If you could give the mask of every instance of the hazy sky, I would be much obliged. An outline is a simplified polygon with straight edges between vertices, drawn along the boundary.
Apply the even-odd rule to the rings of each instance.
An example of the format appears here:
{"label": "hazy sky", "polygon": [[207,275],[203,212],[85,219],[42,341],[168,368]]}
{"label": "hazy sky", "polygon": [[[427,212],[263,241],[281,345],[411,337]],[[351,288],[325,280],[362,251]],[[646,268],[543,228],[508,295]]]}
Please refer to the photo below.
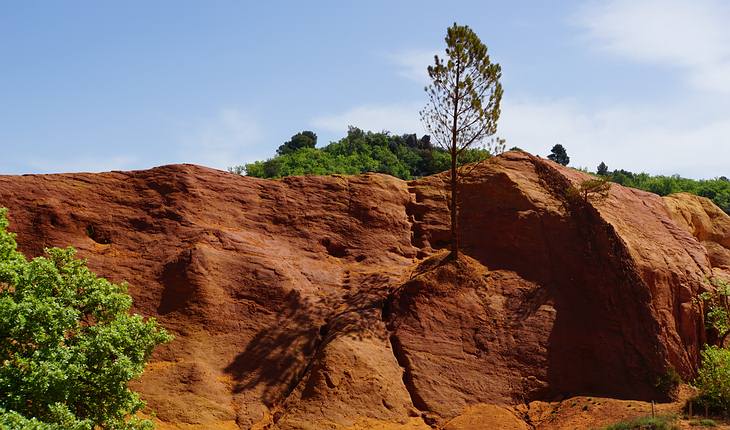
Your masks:
{"label": "hazy sky", "polygon": [[508,143],[544,156],[556,142],[567,147],[573,165],[594,168],[602,160],[612,168],[701,177],[730,175],[730,2],[702,0],[518,1],[271,1],[64,1],[0,0],[0,173],[20,173],[138,169],[169,163],[190,162],[221,168],[271,156],[277,146],[297,131],[310,128],[319,135],[320,146],[343,136],[349,124],[376,131],[423,133],[417,113],[424,103],[425,69],[434,53],[443,51],[445,28],[453,22],[470,25],[487,45],[492,59],[502,65],[505,94],[499,133]]}

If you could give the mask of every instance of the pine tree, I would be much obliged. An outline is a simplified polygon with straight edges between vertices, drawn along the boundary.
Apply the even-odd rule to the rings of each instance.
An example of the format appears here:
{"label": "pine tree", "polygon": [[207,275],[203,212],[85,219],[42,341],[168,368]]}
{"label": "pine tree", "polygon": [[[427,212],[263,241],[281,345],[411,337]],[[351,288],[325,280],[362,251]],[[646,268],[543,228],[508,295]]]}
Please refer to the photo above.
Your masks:
{"label": "pine tree", "polygon": [[[459,158],[469,147],[479,144],[487,137],[495,135],[500,111],[500,104],[503,92],[500,82],[501,68],[499,64],[491,62],[487,52],[487,48],[471,28],[455,24],[447,29],[445,58],[434,56],[434,65],[428,67],[428,72],[431,82],[425,89],[428,96],[428,102],[425,108],[419,113],[433,141],[448,151],[450,156],[450,172],[451,258],[457,259],[459,250],[458,227],[459,173],[457,169]],[[493,139],[492,144],[503,145],[503,140]]]}

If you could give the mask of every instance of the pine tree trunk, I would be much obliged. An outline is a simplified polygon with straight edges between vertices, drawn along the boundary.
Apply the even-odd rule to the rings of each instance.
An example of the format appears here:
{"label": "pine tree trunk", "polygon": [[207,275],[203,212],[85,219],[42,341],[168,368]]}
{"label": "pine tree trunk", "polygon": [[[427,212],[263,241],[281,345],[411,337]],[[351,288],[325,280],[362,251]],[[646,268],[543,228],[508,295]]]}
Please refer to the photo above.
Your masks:
{"label": "pine tree trunk", "polygon": [[457,59],[456,66],[456,72],[454,96],[454,106],[452,127],[451,134],[452,139],[451,146],[451,206],[450,210],[451,220],[451,247],[450,258],[454,260],[458,259],[459,248],[458,235],[458,216],[457,212],[458,208],[458,174],[457,170],[458,146],[458,110],[460,98],[459,92],[461,73],[460,66],[461,62]]}
{"label": "pine tree trunk", "polygon": [[458,237],[458,216],[457,212],[458,208],[458,193],[457,162],[456,150],[455,146],[452,150],[451,165],[451,179],[450,177],[451,193],[450,211],[451,219],[451,252],[450,257],[454,260],[458,259],[459,244]]}

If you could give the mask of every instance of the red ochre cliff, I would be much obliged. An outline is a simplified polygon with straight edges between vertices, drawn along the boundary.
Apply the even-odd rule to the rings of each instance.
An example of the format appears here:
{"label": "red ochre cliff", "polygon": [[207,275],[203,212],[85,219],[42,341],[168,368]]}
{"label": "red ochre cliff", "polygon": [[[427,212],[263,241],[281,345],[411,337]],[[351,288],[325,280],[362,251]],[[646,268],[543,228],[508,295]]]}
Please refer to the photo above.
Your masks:
{"label": "red ochre cliff", "polygon": [[156,317],[177,339],[156,352],[143,377],[133,384],[157,415],[161,428],[198,429],[274,428],[279,429],[364,428],[536,428],[520,406],[584,395],[651,401],[665,397],[656,381],[673,369],[686,379],[694,375],[705,336],[701,310],[694,299],[712,277],[730,274],[730,218],[706,199],[680,194],[664,198],[613,184],[608,198],[585,201],[570,196],[568,189],[588,175],[521,152],[508,152],[479,167],[464,184],[460,219],[464,258],[442,265],[448,240],[448,210],[445,177],[438,175],[408,182],[384,175],[293,177],[275,181],[244,177],[193,165],[171,165],[144,171],[85,174],[0,176],[0,205],[10,208],[11,226],[25,255],[36,256],[47,246],[75,246],[97,274],[128,284],[138,313]]}

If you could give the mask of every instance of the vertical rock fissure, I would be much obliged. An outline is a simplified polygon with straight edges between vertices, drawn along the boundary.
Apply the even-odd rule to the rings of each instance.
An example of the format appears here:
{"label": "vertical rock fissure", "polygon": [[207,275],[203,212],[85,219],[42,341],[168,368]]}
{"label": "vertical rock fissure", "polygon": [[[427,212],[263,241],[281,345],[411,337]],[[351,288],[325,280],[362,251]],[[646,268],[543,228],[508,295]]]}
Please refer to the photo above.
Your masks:
{"label": "vertical rock fissure", "polygon": [[521,420],[528,426],[530,430],[536,430],[537,426],[532,420],[530,413],[530,404],[528,400],[525,400],[523,403],[525,407],[524,413],[519,413],[515,415]]}
{"label": "vertical rock fissure", "polygon": [[403,370],[403,383],[411,399],[413,406],[421,412],[429,412],[429,409],[424,400],[418,393],[414,383],[413,378],[408,359],[397,336],[391,332],[389,338],[393,354],[398,364]]}
{"label": "vertical rock fissure", "polygon": [[423,229],[416,217],[415,209],[418,204],[416,189],[413,182],[407,182],[407,190],[410,196],[410,200],[405,206],[406,218],[410,225],[410,241],[412,246],[419,249],[422,248],[422,239]]}
{"label": "vertical rock fissure", "polygon": [[435,422],[427,415],[432,413],[422,396],[419,394],[414,382],[410,364],[406,353],[400,341],[395,333],[390,320],[393,292],[384,300],[381,315],[389,334],[389,340],[394,358],[402,370],[402,381],[414,408],[421,412],[421,417],[425,423],[435,428]]}

